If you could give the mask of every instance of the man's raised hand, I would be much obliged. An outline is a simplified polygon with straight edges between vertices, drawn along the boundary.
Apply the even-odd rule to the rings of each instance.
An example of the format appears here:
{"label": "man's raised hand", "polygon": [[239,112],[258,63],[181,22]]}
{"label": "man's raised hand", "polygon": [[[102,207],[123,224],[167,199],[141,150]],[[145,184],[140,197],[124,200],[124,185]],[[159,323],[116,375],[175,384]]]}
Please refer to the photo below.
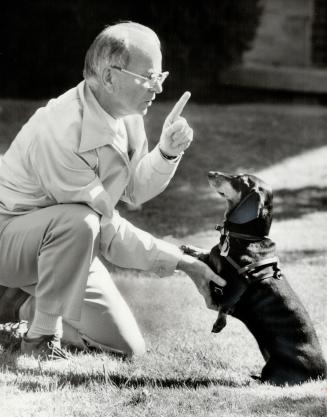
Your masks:
{"label": "man's raised hand", "polygon": [[185,118],[181,116],[183,110],[191,95],[191,92],[185,92],[177,102],[171,111],[166,118],[163,126],[162,133],[160,139],[159,146],[161,151],[165,154],[169,156],[177,156],[189,147],[193,139],[193,130],[188,124]]}

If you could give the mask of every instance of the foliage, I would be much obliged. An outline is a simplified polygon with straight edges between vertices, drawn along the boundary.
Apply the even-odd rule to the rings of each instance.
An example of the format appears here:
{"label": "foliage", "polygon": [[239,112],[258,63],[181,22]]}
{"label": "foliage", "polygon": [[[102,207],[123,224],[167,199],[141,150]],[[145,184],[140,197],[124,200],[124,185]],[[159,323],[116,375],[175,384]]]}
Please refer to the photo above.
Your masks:
{"label": "foliage", "polygon": [[123,20],[134,20],[154,28],[162,40],[164,56],[164,67],[171,71],[170,80],[167,84],[167,96],[174,96],[179,89],[192,86],[193,94],[200,96],[211,96],[215,94],[213,87],[217,85],[218,75],[221,69],[240,59],[244,50],[248,48],[253,38],[260,14],[260,0],[221,0],[217,2],[213,0],[198,2],[196,6],[186,0],[158,2],[153,0],[112,2],[107,0],[99,0],[91,2],[87,0],[20,0],[18,7],[16,2],[3,2],[1,13],[0,39],[2,43],[0,50],[0,60],[1,96],[38,98],[57,95],[80,80],[85,52],[92,40],[104,26]]}

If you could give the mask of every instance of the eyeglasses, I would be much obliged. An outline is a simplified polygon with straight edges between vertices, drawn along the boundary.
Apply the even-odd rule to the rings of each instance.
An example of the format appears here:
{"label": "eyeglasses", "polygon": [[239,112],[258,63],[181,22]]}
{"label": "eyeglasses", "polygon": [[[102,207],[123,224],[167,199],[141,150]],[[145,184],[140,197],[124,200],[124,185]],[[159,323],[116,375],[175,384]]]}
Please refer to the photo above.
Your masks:
{"label": "eyeglasses", "polygon": [[151,72],[147,77],[124,69],[118,66],[113,65],[113,66],[109,67],[118,70],[126,74],[136,77],[140,78],[149,83],[150,87],[153,88],[158,82],[161,86],[170,73],[167,71],[160,73]]}

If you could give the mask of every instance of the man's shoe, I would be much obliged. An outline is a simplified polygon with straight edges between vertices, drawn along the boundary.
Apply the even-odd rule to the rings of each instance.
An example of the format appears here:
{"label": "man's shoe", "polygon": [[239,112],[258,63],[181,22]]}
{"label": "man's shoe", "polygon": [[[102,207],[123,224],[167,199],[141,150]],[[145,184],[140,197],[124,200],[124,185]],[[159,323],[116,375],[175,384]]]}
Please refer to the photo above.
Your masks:
{"label": "man's shoe", "polygon": [[26,300],[30,295],[19,288],[11,288],[3,286],[0,286],[0,323],[2,324],[11,322],[12,323],[19,322],[19,311],[21,306]]}
{"label": "man's shoe", "polygon": [[48,360],[69,359],[69,355],[61,348],[60,338],[59,338],[54,335],[44,335],[37,338],[28,338],[26,334],[25,334],[22,340],[21,345],[21,354],[25,354],[41,360]]}
{"label": "man's shoe", "polygon": [[23,336],[27,331],[27,321],[19,321],[21,322],[9,323],[9,322],[0,326],[0,344],[1,350],[6,350],[12,353],[20,350],[20,347]]}

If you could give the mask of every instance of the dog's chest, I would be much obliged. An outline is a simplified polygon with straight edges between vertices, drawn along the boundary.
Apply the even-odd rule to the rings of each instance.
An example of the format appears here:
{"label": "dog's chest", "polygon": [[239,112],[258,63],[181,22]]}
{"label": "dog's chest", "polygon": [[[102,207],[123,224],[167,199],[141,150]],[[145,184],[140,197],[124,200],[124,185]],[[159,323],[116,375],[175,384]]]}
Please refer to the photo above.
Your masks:
{"label": "dog's chest", "polygon": [[211,250],[209,258],[209,266],[218,274],[225,279],[227,283],[225,287],[220,291],[216,291],[216,286],[212,284],[211,288],[212,296],[217,305],[229,308],[235,305],[238,301],[246,289],[247,288],[247,284],[243,277],[238,275],[237,271],[231,265],[226,259],[220,255],[219,244]]}

